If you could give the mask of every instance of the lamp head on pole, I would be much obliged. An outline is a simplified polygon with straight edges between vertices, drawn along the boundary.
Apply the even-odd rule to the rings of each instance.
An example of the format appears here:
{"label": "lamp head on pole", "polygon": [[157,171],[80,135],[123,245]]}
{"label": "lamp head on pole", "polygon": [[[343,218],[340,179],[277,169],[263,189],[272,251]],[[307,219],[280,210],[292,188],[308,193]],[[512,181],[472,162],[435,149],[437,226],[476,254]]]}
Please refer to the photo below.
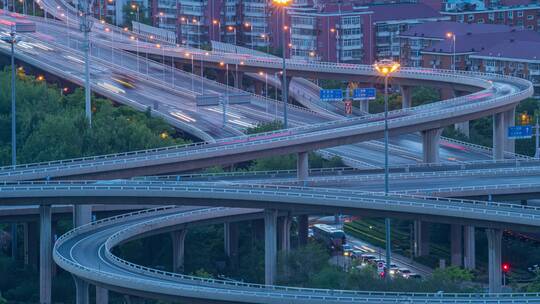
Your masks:
{"label": "lamp head on pole", "polygon": [[396,71],[400,68],[400,64],[391,60],[387,59],[383,59],[375,63],[373,66],[376,71],[384,76],[388,76]]}
{"label": "lamp head on pole", "polygon": [[455,36],[455,34],[451,32],[447,32],[446,35],[447,38],[454,38]]}
{"label": "lamp head on pole", "polygon": [[285,7],[290,5],[291,1],[292,0],[272,0],[273,3],[277,6],[281,6]]}

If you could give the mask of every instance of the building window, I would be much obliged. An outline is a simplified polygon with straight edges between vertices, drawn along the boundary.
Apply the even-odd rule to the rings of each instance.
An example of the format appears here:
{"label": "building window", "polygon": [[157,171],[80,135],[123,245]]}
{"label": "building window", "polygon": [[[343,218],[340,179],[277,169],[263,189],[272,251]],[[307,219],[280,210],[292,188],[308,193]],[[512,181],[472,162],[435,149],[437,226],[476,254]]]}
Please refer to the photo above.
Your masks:
{"label": "building window", "polygon": [[474,15],[473,14],[469,14],[468,17],[468,21],[474,21]]}
{"label": "building window", "polygon": [[477,22],[479,24],[483,24],[484,23],[484,19],[483,18],[479,18]]}
{"label": "building window", "polygon": [[508,10],[507,15],[509,19],[513,19],[513,11],[509,11]]}
{"label": "building window", "polygon": [[344,25],[359,25],[360,23],[360,17],[356,16],[346,16],[348,17],[343,17],[341,20],[341,24]]}
{"label": "building window", "polygon": [[527,20],[533,20],[534,19],[534,15],[528,15],[527,18]]}
{"label": "building window", "polygon": [[517,13],[517,17],[523,17],[523,11],[518,11]]}
{"label": "building window", "polygon": [[494,21],[495,17],[495,14],[494,13],[490,13],[488,14],[488,18],[490,21]]}
{"label": "building window", "polygon": [[527,28],[529,30],[534,30],[534,26],[532,25],[528,25]]}

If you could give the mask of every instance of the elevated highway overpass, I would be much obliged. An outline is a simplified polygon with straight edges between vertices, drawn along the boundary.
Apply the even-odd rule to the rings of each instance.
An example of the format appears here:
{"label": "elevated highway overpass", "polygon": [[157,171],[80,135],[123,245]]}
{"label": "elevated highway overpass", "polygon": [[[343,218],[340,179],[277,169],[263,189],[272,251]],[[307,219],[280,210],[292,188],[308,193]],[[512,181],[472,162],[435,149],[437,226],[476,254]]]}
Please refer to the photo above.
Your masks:
{"label": "elevated highway overpass", "polygon": [[163,208],[152,211],[130,214],[96,222],[78,228],[61,237],[54,247],[54,259],[60,266],[86,280],[76,283],[79,290],[87,289],[86,281],[114,291],[149,297],[172,300],[188,300],[195,303],[199,301],[217,303],[356,303],[538,303],[540,295],[536,294],[447,294],[370,292],[296,288],[205,279],[158,270],[134,264],[115,255],[110,251],[120,243],[139,237],[150,230],[164,228],[170,226],[186,225],[210,219],[221,218],[252,211],[238,208],[222,208],[200,209],[186,211],[175,208]]}

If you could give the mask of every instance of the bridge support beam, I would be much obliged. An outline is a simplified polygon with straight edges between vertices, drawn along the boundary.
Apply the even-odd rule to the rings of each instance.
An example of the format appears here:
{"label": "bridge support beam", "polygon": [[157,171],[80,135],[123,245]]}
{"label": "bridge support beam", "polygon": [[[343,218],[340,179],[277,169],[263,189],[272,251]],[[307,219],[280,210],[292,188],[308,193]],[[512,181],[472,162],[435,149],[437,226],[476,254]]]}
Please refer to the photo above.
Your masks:
{"label": "bridge support beam", "polygon": [[242,86],[244,73],[242,72],[236,72],[234,75],[234,87],[237,88],[241,89]]}
{"label": "bridge support beam", "polygon": [[[286,89],[288,93],[290,89],[290,85],[291,83],[292,77],[286,77],[286,88],[283,88],[283,79],[282,75],[278,75],[278,76],[280,83],[280,88],[282,89],[282,93],[283,95],[283,90]],[[288,94],[289,99],[288,100],[290,99],[290,94]]]}
{"label": "bridge support beam", "polygon": [[493,115],[493,159],[497,160],[504,159],[504,151],[506,147],[505,138],[506,134],[505,129],[506,131],[506,123],[505,118],[503,113],[497,113]]}
{"label": "bridge support beam", "polygon": [[278,212],[274,209],[265,209],[264,212],[265,234],[265,284],[270,285],[274,284],[276,276],[277,268],[277,239],[276,235],[277,217]]}
{"label": "bridge support beam", "polygon": [[306,183],[309,176],[309,167],[308,156],[308,152],[299,152],[297,158],[297,174],[298,180],[302,183],[300,184],[304,184]]}
{"label": "bridge support beam", "polygon": [[464,226],[463,232],[464,238],[464,267],[470,270],[474,270],[476,265],[475,260],[476,251],[475,250],[475,226]]}
{"label": "bridge support beam", "polygon": [[[515,126],[515,113],[516,109],[515,107],[510,110],[504,112],[504,116],[505,122],[506,123],[505,130],[507,130],[508,127]],[[513,153],[515,153],[515,140],[506,138],[506,131],[505,132],[505,143],[506,141],[505,147],[505,151]]]}
{"label": "bridge support beam", "polygon": [[289,216],[285,216],[280,218],[278,222],[279,224],[278,228],[279,232],[280,250],[284,252],[289,252],[291,248],[290,241],[291,234],[290,231],[292,222],[292,218]]}
{"label": "bridge support beam", "polygon": [[173,272],[179,273],[183,273],[184,269],[184,243],[187,232],[187,228],[171,232],[172,246],[173,254],[172,259],[173,257]]}
{"label": "bridge support beam", "polygon": [[402,99],[402,107],[403,109],[410,108],[412,105],[412,87],[408,86],[400,86],[401,95]]}
{"label": "bridge support beam", "polygon": [[429,237],[430,239],[429,223],[420,221],[414,221],[414,245],[413,252],[416,257],[429,255],[430,250],[429,249]]}
{"label": "bridge support beam", "polygon": [[307,245],[308,236],[309,220],[309,219],[308,215],[301,215],[297,217],[298,223],[298,238],[299,246],[303,246]]}
{"label": "bridge support beam", "polygon": [[451,259],[451,265],[454,266],[461,267],[463,259],[462,250],[462,241],[463,235],[462,230],[462,226],[458,224],[451,224],[450,227]]}
{"label": "bridge support beam", "polygon": [[453,127],[461,133],[468,137],[470,136],[470,125],[469,121],[464,121],[466,122],[456,123]]}
{"label": "bridge support beam", "polygon": [[51,304],[51,292],[52,270],[52,234],[51,230],[52,222],[52,218],[51,207],[47,205],[40,205],[39,209],[40,221],[40,257],[39,261],[40,263],[39,267],[40,285],[40,304]]}
{"label": "bridge support beam", "polygon": [[107,289],[97,286],[96,287],[96,304],[108,304],[109,302],[109,293]]}
{"label": "bridge support beam", "polygon": [[501,292],[502,288],[502,273],[501,264],[502,260],[501,255],[502,235],[502,231],[499,229],[486,229],[486,231],[488,242],[488,262],[489,284],[489,293],[497,293]]}
{"label": "bridge support beam", "polygon": [[11,226],[11,256],[13,261],[16,261],[17,259],[18,247],[18,227],[17,223],[12,223]]}
{"label": "bridge support beam", "polygon": [[75,276],[73,276],[74,282],[75,282],[76,292],[76,304],[89,304],[89,284],[85,281]]}
{"label": "bridge support beam", "polygon": [[439,162],[439,145],[440,137],[443,129],[431,129],[429,130],[422,131],[423,156],[423,163],[435,163]]}
{"label": "bridge support beam", "polygon": [[74,205],[73,210],[73,223],[74,227],[79,227],[86,224],[90,223],[92,219],[92,206],[90,205]]}
{"label": "bridge support beam", "polygon": [[224,224],[224,247],[226,256],[229,258],[231,268],[235,269],[238,265],[238,254],[239,238],[238,223],[228,223],[228,222]]}

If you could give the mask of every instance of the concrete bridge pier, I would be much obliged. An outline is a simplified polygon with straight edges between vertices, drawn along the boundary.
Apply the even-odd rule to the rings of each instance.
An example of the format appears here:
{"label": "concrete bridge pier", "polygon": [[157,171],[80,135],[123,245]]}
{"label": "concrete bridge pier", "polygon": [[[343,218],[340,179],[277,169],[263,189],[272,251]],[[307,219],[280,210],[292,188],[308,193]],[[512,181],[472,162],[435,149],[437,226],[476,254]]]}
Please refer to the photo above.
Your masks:
{"label": "concrete bridge pier", "polygon": [[109,293],[107,289],[96,286],[96,304],[108,304],[109,302]]}
{"label": "concrete bridge pier", "polygon": [[187,228],[171,232],[172,245],[173,255],[172,254],[173,262],[172,260],[173,268],[173,272],[179,273],[183,273],[184,269],[184,243],[187,232]]}
{"label": "concrete bridge pier", "polygon": [[299,246],[303,246],[307,245],[308,235],[309,220],[308,215],[301,215],[297,217],[298,225],[298,238]]}
{"label": "concrete bridge pier", "polygon": [[265,284],[270,285],[274,284],[276,278],[277,266],[277,239],[276,235],[277,221],[277,216],[278,212],[274,209],[265,209],[264,212],[265,236]]}
{"label": "concrete bridge pier", "polygon": [[308,152],[299,152],[297,158],[297,175],[298,179],[302,185],[305,185],[309,176],[309,167],[308,156]]}
{"label": "concrete bridge pier", "polygon": [[498,229],[486,229],[486,231],[488,242],[488,262],[489,284],[489,293],[498,293],[502,291],[502,269],[501,265],[502,261],[501,255],[502,235],[502,230]]}
{"label": "concrete bridge pier", "polygon": [[475,254],[476,256],[475,247],[475,226],[464,226],[463,230],[464,242],[464,267],[470,270],[474,270],[476,265],[475,260]]}
{"label": "concrete bridge pier", "polygon": [[11,226],[11,256],[14,261],[18,260],[17,259],[18,247],[18,227],[17,223],[12,223]]}
{"label": "concrete bridge pier", "polygon": [[39,264],[40,304],[51,304],[51,292],[52,270],[52,229],[51,231],[52,223],[52,218],[51,207],[48,205],[40,205],[39,209],[40,223],[40,253]]}
{"label": "concrete bridge pier", "polygon": [[505,117],[504,113],[497,113],[493,115],[493,160],[499,160],[504,159],[504,153],[506,146],[506,128],[507,130],[506,124]]}
{"label": "concrete bridge pier", "polygon": [[413,248],[413,252],[416,257],[429,255],[430,251],[429,244],[430,233],[429,228],[429,223],[421,221],[414,221],[414,235],[413,242],[414,240]]}
{"label": "concrete bridge pier", "polygon": [[[505,128],[507,131],[508,127],[515,126],[515,113],[516,109],[515,107],[510,110],[504,112],[504,117],[506,125]],[[508,139],[506,135],[506,130],[505,132],[505,143],[506,141],[505,147],[505,151],[513,153],[515,153],[515,140],[513,139]]]}
{"label": "concrete bridge pier", "polygon": [[238,71],[234,73],[234,87],[240,89],[242,88],[242,86],[244,74],[243,72],[238,72]]}
{"label": "concrete bridge pier", "polygon": [[263,89],[264,83],[260,81],[256,80],[254,80],[254,92],[256,95],[263,96]]}
{"label": "concrete bridge pier", "polygon": [[76,304],[89,304],[89,286],[88,282],[85,281],[76,276],[73,276],[74,282],[75,282],[76,292]]}
{"label": "concrete bridge pier", "polygon": [[408,86],[400,86],[401,95],[402,99],[402,109],[410,108],[412,105],[412,87]]}
{"label": "concrete bridge pier", "polygon": [[74,205],[73,208],[73,226],[75,227],[79,227],[86,224],[90,223],[92,218],[92,206],[90,205]]}
{"label": "concrete bridge pier", "polygon": [[239,238],[238,223],[230,223],[228,222],[224,224],[224,248],[226,256],[228,257],[232,268],[236,268],[238,265],[238,254]]}
{"label": "concrete bridge pier", "polygon": [[461,267],[463,259],[462,250],[462,242],[463,236],[462,229],[462,225],[456,224],[450,224],[450,232],[451,254],[451,265],[454,266]]}
{"label": "concrete bridge pier", "polygon": [[439,147],[440,137],[443,129],[431,129],[429,130],[425,130],[421,132],[422,136],[423,152],[423,163],[435,163],[439,162]]}
{"label": "concrete bridge pier", "polygon": [[289,252],[291,248],[290,241],[291,234],[290,231],[292,222],[292,218],[289,216],[283,216],[278,219],[278,232],[280,244],[280,250],[284,252]]}

